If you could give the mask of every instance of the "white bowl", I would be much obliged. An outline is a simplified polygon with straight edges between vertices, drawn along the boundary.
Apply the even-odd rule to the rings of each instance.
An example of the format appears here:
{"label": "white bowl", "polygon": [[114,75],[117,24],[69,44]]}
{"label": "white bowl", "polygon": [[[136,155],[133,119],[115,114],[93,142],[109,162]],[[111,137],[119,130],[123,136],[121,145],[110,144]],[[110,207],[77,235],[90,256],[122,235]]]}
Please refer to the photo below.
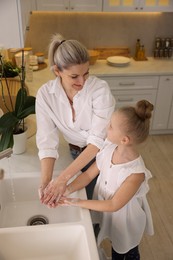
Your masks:
{"label": "white bowl", "polygon": [[107,58],[107,62],[109,65],[116,66],[125,66],[129,64],[130,62],[130,58],[122,56],[112,56]]}

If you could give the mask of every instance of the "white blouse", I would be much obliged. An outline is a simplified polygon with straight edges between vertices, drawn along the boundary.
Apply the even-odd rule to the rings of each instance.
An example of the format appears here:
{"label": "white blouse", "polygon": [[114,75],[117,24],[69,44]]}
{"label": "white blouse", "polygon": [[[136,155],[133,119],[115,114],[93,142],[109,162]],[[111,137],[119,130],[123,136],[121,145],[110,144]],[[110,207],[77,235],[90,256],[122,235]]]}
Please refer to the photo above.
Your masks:
{"label": "white blouse", "polygon": [[134,160],[123,164],[119,164],[115,165],[111,164],[111,160],[113,152],[116,147],[117,146],[113,144],[109,144],[101,151],[97,155],[96,160],[100,173],[96,184],[94,193],[93,198],[100,200],[106,200],[112,198],[115,193],[128,176],[132,174],[145,173],[145,180],[141,185],[139,189],[133,197],[124,207],[119,210],[115,212],[106,212],[102,213],[98,212],[92,212],[93,216],[93,222],[100,222],[101,229],[98,238],[98,244],[100,245],[101,241],[107,237],[112,241],[112,245],[115,251],[121,254],[125,253],[139,244],[143,235],[144,231],[151,235],[153,234],[153,226],[151,214],[149,206],[147,200],[146,195],[149,189],[148,181],[152,176],[149,170],[145,166],[144,162],[141,156]]}
{"label": "white blouse", "polygon": [[91,75],[86,81],[82,90],[75,95],[73,99],[73,105],[75,112],[75,120],[73,120],[72,110],[69,102],[64,90],[58,77],[57,78],[46,83],[38,90],[36,98],[36,107],[37,129],[36,139],[39,152],[39,158],[51,157],[55,158],[59,157],[58,151],[59,141],[58,132],[60,131],[63,135],[66,141],[80,147],[83,147],[90,143],[97,146],[100,150],[102,146],[106,135],[106,128],[109,122],[112,113],[115,107],[115,101],[108,85],[105,81]]}

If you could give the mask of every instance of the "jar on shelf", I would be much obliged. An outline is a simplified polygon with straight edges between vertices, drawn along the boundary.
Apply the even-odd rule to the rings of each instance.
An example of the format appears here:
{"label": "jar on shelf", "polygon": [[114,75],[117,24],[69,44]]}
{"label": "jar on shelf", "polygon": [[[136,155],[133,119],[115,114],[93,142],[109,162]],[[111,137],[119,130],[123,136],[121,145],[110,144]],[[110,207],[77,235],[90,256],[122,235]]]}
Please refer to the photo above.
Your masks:
{"label": "jar on shelf", "polygon": [[25,46],[24,51],[27,51],[29,55],[29,56],[33,54],[32,47],[26,47]]}
{"label": "jar on shelf", "polygon": [[44,58],[44,53],[40,52],[38,52],[34,54],[38,57],[37,58],[39,64],[44,63],[45,57]]}
{"label": "jar on shelf", "polygon": [[161,47],[161,39],[157,37],[155,40],[155,48],[158,49]]}

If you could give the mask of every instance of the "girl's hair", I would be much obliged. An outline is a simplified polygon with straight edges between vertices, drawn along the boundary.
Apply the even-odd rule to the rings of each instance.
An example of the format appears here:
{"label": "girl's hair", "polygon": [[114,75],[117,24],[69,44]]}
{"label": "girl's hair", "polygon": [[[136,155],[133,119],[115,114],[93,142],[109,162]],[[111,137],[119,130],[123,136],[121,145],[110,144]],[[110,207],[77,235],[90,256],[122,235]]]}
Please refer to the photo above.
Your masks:
{"label": "girl's hair", "polygon": [[79,64],[83,64],[89,61],[89,55],[87,50],[86,47],[76,40],[65,40],[62,35],[58,34],[54,34],[52,38],[49,46],[48,57],[50,67],[53,71],[53,66],[56,65],[61,72],[64,69],[68,69],[70,66]]}
{"label": "girl's hair", "polygon": [[126,119],[123,122],[123,126],[127,135],[133,138],[133,141],[136,143],[140,143],[144,142],[147,138],[149,134],[150,122],[150,120],[154,107],[149,101],[145,100],[141,100],[139,101],[138,101],[135,107],[128,106],[126,107],[120,107],[118,111],[122,112],[125,116]]}

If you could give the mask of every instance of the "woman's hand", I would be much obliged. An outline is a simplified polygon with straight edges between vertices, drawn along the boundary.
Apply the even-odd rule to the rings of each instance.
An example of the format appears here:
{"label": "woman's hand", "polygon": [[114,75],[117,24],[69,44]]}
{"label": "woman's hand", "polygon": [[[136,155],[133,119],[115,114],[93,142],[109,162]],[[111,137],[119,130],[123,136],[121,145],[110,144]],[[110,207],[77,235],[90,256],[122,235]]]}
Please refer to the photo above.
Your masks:
{"label": "woman's hand", "polygon": [[51,181],[50,182],[46,187],[43,192],[42,200],[42,204],[43,203],[50,207],[54,207],[58,205],[58,202],[62,195],[65,193],[66,189],[66,181],[60,176],[57,177],[57,178]]}

